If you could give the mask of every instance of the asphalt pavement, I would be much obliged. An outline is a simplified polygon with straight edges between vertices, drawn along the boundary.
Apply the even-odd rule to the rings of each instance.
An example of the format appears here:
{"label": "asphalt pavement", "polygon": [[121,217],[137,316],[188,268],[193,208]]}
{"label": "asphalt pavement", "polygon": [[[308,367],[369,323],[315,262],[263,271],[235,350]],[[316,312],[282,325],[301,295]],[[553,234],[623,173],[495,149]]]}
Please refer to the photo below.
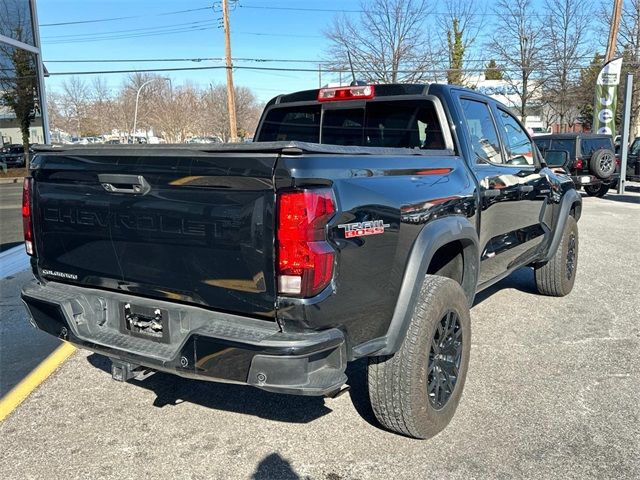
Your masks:
{"label": "asphalt pavement", "polygon": [[15,183],[0,183],[0,252],[4,251],[17,245],[23,241],[23,230],[21,212],[22,190],[22,181]]}
{"label": "asphalt pavement", "polygon": [[5,395],[23,379],[59,345],[61,341],[52,336],[33,328],[26,319],[24,307],[20,299],[21,286],[31,279],[32,275],[28,270],[0,280],[0,398]]}
{"label": "asphalt pavement", "polygon": [[[367,479],[482,478],[593,478],[640,479],[640,328],[638,286],[640,282],[640,190],[622,196],[608,195],[605,199],[585,198],[580,228],[580,245],[577,280],[573,292],[565,298],[542,297],[534,293],[533,273],[524,268],[479,296],[472,310],[473,341],[471,362],[464,395],[452,423],[438,436],[428,441],[411,440],[385,431],[376,425],[367,402],[364,362],[353,364],[348,370],[351,392],[336,399],[308,398],[270,394],[253,388],[187,380],[163,374],[124,384],[111,381],[106,358],[86,352],[77,352],[0,425],[0,476],[5,479],[42,478],[320,479],[325,480]],[[12,340],[2,335],[2,347]]]}

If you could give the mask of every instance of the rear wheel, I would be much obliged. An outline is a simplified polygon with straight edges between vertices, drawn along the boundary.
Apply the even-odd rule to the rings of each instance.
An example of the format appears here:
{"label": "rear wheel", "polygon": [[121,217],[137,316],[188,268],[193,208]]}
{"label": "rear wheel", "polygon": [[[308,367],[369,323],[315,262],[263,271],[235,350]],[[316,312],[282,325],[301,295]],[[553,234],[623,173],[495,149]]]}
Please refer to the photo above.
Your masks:
{"label": "rear wheel", "polygon": [[574,217],[569,216],[565,225],[562,238],[555,254],[549,261],[534,268],[535,278],[538,291],[542,294],[550,296],[564,296],[570,293],[574,285],[578,262],[578,252],[579,240],[577,223]]}
{"label": "rear wheel", "polygon": [[588,185],[584,187],[586,192],[588,196],[596,196],[601,198],[605,196],[608,192],[610,188],[610,184],[600,184],[598,185]]}
{"label": "rear wheel", "polygon": [[389,356],[373,357],[369,359],[368,375],[369,393],[373,410],[378,421],[388,429],[407,436],[424,439],[432,437],[445,428],[452,418],[462,395],[469,362],[471,331],[468,301],[460,285],[451,279],[437,276],[426,276],[406,336],[398,352]]}
{"label": "rear wheel", "polygon": [[602,184],[596,195],[596,196],[601,198],[605,196],[608,192],[611,187],[611,185],[607,184]]}

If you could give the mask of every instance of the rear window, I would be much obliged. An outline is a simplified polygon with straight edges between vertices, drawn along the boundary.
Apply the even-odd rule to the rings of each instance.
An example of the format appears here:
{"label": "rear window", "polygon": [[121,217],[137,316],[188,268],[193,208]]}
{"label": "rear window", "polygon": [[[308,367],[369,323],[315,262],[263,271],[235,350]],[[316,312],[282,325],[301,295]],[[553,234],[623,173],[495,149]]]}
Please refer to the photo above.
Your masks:
{"label": "rear window", "polygon": [[291,108],[277,108],[270,111],[263,123],[258,141],[286,141],[295,140],[304,142],[319,143],[320,123],[320,106],[312,106]]}
{"label": "rear window", "polygon": [[612,139],[605,137],[600,138],[581,138],[581,154],[584,156],[590,156],[596,151],[600,149],[607,149],[612,150],[614,149]]}
{"label": "rear window", "polygon": [[257,141],[261,142],[276,141],[300,141],[326,144],[400,148],[445,149],[445,143],[442,131],[433,102],[427,100],[413,101],[370,102],[356,108],[325,108],[322,116],[322,105],[282,107],[273,108],[267,113]]}

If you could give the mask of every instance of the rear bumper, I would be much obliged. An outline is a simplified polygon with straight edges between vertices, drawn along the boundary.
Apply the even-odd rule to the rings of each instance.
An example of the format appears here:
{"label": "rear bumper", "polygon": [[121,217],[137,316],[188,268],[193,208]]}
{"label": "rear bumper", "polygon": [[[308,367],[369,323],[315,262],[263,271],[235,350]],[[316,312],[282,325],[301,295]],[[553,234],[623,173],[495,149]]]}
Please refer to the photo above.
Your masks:
{"label": "rear bumper", "polygon": [[588,174],[580,175],[571,175],[572,180],[576,186],[595,185],[606,184],[610,184],[616,182],[620,176],[619,172],[612,175],[612,176],[605,180],[603,180],[593,175]]}
{"label": "rear bumper", "polygon": [[[33,281],[23,287],[22,298],[31,316],[32,322],[37,328],[83,348],[111,357],[118,365],[139,366],[192,378],[252,385],[272,392],[308,395],[327,395],[339,389],[346,381],[345,369],[347,360],[344,336],[340,330],[336,329],[305,333],[282,333],[272,321],[263,321],[210,311],[201,308],[148,299],[132,295],[85,288],[54,282],[43,284]],[[121,306],[129,303],[145,308],[160,309],[166,314],[168,332],[164,342],[134,335],[125,328]]]}

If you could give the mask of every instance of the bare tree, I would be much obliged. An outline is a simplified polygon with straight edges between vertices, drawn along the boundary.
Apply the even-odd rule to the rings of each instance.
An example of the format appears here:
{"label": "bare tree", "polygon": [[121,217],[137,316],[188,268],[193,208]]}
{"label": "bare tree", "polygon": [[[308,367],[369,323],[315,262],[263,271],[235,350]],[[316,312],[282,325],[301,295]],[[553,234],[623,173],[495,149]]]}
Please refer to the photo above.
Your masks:
{"label": "bare tree", "polygon": [[170,84],[163,82],[156,86],[157,90],[153,96],[153,104],[147,124],[160,133],[169,143],[183,143],[196,130],[199,107],[198,101],[199,96],[195,88],[188,84],[175,88]]}
{"label": "bare tree", "polygon": [[[592,50],[588,36],[591,21],[589,13],[593,11],[592,4],[587,0],[545,0],[545,10],[552,13],[545,16],[544,29],[545,36],[544,49],[546,53],[544,73],[545,77],[544,91],[548,106],[555,113],[562,132],[566,130],[567,124],[572,122],[579,114],[575,107],[576,101],[576,90],[580,77],[580,66],[585,56]],[[569,118],[572,111],[574,118]]]}
{"label": "bare tree", "polygon": [[62,84],[62,110],[69,121],[73,121],[76,136],[80,136],[89,132],[81,130],[88,118],[89,94],[89,90],[86,82],[77,76],[71,76],[68,80],[64,80]]}
{"label": "bare tree", "polygon": [[[618,37],[618,52],[622,53],[624,57],[623,64],[623,79],[626,73],[634,73],[634,79],[633,94],[631,108],[631,120],[632,132],[636,135],[640,135],[640,0],[625,0],[623,7],[621,22]],[[607,12],[606,18],[611,19],[611,12]],[[623,87],[621,85],[619,98],[622,99],[622,91]],[[619,101],[618,108],[622,107],[624,101]]]}
{"label": "bare tree", "polygon": [[533,7],[532,0],[498,0],[493,11],[498,17],[495,27],[496,33],[489,44],[489,48],[493,53],[496,59],[504,68],[504,80],[514,88],[520,101],[517,113],[525,123],[529,105],[543,84],[539,76],[542,66],[542,48],[544,37],[539,18]]}
{"label": "bare tree", "polygon": [[113,125],[115,117],[115,101],[105,80],[104,77],[94,77],[89,87],[89,95],[90,104],[88,108],[89,115],[92,120],[94,130],[100,134],[109,133],[109,128],[113,129]]}
{"label": "bare tree", "polygon": [[432,67],[431,49],[428,33],[424,26],[430,10],[427,0],[372,0],[361,4],[362,12],[357,21],[342,15],[336,18],[325,34],[330,43],[327,66],[331,70],[349,71],[348,52],[352,57],[354,70],[358,79],[381,83],[418,82],[427,79],[424,69]]}
{"label": "bare tree", "polygon": [[472,54],[472,49],[483,28],[482,15],[477,3],[466,0],[445,0],[443,3],[445,11],[437,17],[437,25],[439,32],[441,45],[449,62],[444,67],[447,71],[447,80],[449,84],[465,85],[467,79],[464,71]]}
{"label": "bare tree", "polygon": [[[203,93],[201,100],[202,105],[201,110],[201,125],[200,130],[203,135],[210,135],[217,136],[226,141],[228,140],[230,134],[229,129],[228,114],[226,108],[226,88],[222,85],[214,86],[210,85],[209,89]],[[251,90],[245,87],[235,87],[238,126],[239,136],[242,138],[253,136],[261,113],[262,107]]]}

